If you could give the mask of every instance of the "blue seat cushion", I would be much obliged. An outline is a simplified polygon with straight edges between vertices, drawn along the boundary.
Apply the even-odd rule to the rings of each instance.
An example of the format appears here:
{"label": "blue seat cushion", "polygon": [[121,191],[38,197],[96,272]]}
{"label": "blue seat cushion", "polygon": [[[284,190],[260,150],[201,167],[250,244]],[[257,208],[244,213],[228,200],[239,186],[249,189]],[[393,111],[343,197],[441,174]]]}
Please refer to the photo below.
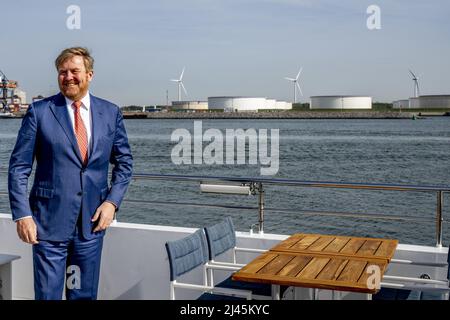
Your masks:
{"label": "blue seat cushion", "polygon": [[445,300],[445,293],[436,292],[428,291],[422,291],[421,294],[421,300]]}
{"label": "blue seat cushion", "polygon": [[372,300],[445,300],[445,291],[433,290],[426,291],[416,290],[396,289],[390,288],[381,288],[381,290],[376,294],[372,296]]}
{"label": "blue seat cushion", "polygon": [[[231,279],[229,276],[228,278],[216,285],[216,287],[228,288],[232,289],[245,290],[251,291],[253,295],[267,296],[270,297],[271,295],[271,286],[270,284],[241,281],[236,281]],[[286,286],[280,286],[280,295],[282,296],[288,287]]]}
{"label": "blue seat cushion", "polygon": [[381,288],[379,292],[371,297],[374,300],[421,300],[421,291],[415,290],[396,289],[390,288]]}
{"label": "blue seat cushion", "polygon": [[202,295],[197,298],[197,300],[246,300],[246,299],[242,297],[230,296],[217,294],[207,293],[203,293]]}
{"label": "blue seat cushion", "polygon": [[206,237],[201,228],[192,234],[181,239],[173,241],[168,241],[166,244],[166,248],[169,260],[170,270],[170,279],[173,280],[186,273],[207,262],[208,258],[208,253]]}

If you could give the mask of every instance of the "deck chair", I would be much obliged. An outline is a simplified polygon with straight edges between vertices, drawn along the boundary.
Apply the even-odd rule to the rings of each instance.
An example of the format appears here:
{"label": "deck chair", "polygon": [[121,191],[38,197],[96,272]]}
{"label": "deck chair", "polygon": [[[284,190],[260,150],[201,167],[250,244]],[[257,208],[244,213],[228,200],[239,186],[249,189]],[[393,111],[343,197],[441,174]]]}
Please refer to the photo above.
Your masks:
{"label": "deck chair", "polygon": [[449,267],[450,261],[450,252],[447,256],[447,263],[417,263],[410,261],[401,261],[392,259],[391,263],[415,264],[439,267],[445,266],[447,269],[447,280],[437,280],[429,279],[429,277],[415,278],[411,277],[389,276],[388,275],[384,276],[380,291],[376,294],[372,296],[372,300],[449,300],[450,294],[449,282],[450,278],[450,271]]}
{"label": "deck chair", "polygon": [[[216,265],[227,266],[236,271],[242,268],[246,264],[241,264],[237,263],[236,252],[246,252],[261,253],[267,250],[248,248],[236,247],[236,236],[234,226],[231,217],[227,217],[220,223],[205,228],[205,232],[208,244],[209,254],[209,265]],[[229,275],[226,279],[215,285],[217,287],[244,290],[251,290],[253,299],[271,299],[271,285],[269,284],[244,282],[245,281],[233,281]],[[225,253],[231,250],[233,262],[215,260],[217,257]],[[208,277],[211,285],[214,284],[213,270],[210,270]],[[281,293],[282,294],[287,287],[281,287]]]}
{"label": "deck chair", "polygon": [[[201,300],[238,300],[251,299],[252,295],[250,291],[240,290],[236,290],[225,288],[218,288],[208,285],[207,280],[207,270],[210,269],[228,270],[228,268],[219,266],[208,266],[208,252],[206,238],[202,229],[200,229],[188,236],[178,240],[170,241],[165,244],[169,260],[170,270],[170,299],[175,301],[175,288],[182,288],[196,290],[202,292],[198,299]],[[178,282],[177,279],[183,275],[197,268],[201,266],[203,275],[203,284],[198,284],[183,282]]]}

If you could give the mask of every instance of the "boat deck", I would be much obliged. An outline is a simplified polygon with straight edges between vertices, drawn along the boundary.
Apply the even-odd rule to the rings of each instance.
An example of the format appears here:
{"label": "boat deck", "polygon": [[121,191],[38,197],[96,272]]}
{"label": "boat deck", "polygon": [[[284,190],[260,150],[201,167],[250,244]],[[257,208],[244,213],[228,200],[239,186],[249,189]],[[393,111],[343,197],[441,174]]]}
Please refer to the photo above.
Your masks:
{"label": "boat deck", "polygon": [[[169,299],[169,265],[164,242],[181,238],[195,231],[191,228],[124,223],[119,222],[111,227],[105,238],[98,298],[103,299]],[[33,279],[31,246],[21,242],[16,234],[16,228],[9,214],[0,214],[0,252],[6,254],[17,255],[21,258],[13,262],[13,299],[33,299]],[[393,258],[400,259],[409,259],[417,261],[438,262],[445,263],[449,248],[399,244]],[[250,235],[246,232],[237,232],[237,246],[267,249],[272,247],[289,236],[286,235],[268,234],[261,235],[257,234]],[[389,264],[387,274],[418,277],[425,272],[433,278],[446,279],[446,268],[406,265],[397,265]],[[195,299],[198,293],[190,290],[180,290],[177,294],[177,299]],[[189,280],[201,283],[202,272],[199,270],[189,275]],[[239,262],[248,262],[256,256],[252,253],[241,253]],[[215,277],[217,281],[227,276],[218,272]],[[348,298],[359,298],[349,293]],[[326,294],[322,293],[321,297],[326,298]]]}

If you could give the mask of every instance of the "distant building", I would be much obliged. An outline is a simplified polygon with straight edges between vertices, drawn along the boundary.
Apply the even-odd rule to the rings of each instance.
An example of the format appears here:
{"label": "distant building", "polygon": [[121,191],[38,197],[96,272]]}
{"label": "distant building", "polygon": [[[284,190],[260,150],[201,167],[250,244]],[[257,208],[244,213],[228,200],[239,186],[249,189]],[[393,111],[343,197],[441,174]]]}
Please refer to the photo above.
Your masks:
{"label": "distant building", "polygon": [[13,99],[13,103],[16,104],[26,104],[26,92],[21,90],[17,88],[15,89],[14,90]]}
{"label": "distant building", "polygon": [[145,112],[145,106],[134,105],[130,105],[128,106],[123,106],[120,108],[122,112]]}
{"label": "distant building", "polygon": [[163,110],[155,105],[151,105],[149,106],[144,106],[143,109],[144,112],[159,112]]}
{"label": "distant building", "polygon": [[14,112],[15,113],[19,112],[21,108],[21,104],[10,104],[9,107],[10,112]]}
{"label": "distant building", "polygon": [[360,109],[364,110],[372,108],[372,97],[366,96],[340,95],[334,96],[310,96],[310,109],[326,109],[347,110]]}
{"label": "distant building", "polygon": [[408,99],[405,99],[401,100],[397,100],[393,102],[393,106],[391,106],[395,109],[408,109],[409,107],[409,101]]}
{"label": "distant building", "polygon": [[173,101],[171,107],[172,110],[181,110],[186,111],[190,110],[199,111],[204,111],[208,110],[208,102],[206,101]]}

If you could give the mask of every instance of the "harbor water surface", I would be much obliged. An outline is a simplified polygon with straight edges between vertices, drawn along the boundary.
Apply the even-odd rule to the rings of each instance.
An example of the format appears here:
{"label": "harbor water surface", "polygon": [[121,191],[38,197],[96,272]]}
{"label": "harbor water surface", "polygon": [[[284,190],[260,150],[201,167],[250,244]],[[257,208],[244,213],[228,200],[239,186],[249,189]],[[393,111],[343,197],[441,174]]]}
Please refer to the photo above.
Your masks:
{"label": "harbor water surface", "polygon": [[[450,117],[434,117],[415,121],[406,119],[380,120],[202,120],[202,129],[217,128],[224,134],[226,129],[274,129],[280,129],[279,169],[275,177],[301,180],[390,184],[429,185],[450,186]],[[436,193],[417,192],[377,191],[332,189],[277,186],[266,186],[265,233],[291,234],[296,232],[396,238],[403,243],[433,245],[435,240]],[[126,200],[145,200],[147,203],[128,201],[124,202],[118,214],[118,221],[189,227],[202,227],[219,221],[226,215],[232,216],[237,230],[248,231],[251,225],[258,222],[258,209],[237,209],[194,206],[185,203],[204,203],[215,205],[257,207],[258,196],[202,194],[198,183],[149,180],[134,180],[130,186]],[[194,120],[155,120],[125,120],[134,159],[134,173],[142,173],[271,178],[260,174],[260,165],[239,164],[227,165],[189,164],[175,165],[170,157],[176,142],[170,141],[173,130],[184,128],[193,134]],[[21,119],[0,119],[0,213],[10,213],[6,194],[8,161],[16,139]],[[318,211],[397,215],[407,219],[368,219],[356,216],[348,217],[320,215]],[[450,196],[445,193],[443,214],[447,222],[450,213]],[[444,245],[449,246],[450,233],[449,223],[444,221]],[[173,202],[184,203],[179,205],[165,205],[161,202]]]}

